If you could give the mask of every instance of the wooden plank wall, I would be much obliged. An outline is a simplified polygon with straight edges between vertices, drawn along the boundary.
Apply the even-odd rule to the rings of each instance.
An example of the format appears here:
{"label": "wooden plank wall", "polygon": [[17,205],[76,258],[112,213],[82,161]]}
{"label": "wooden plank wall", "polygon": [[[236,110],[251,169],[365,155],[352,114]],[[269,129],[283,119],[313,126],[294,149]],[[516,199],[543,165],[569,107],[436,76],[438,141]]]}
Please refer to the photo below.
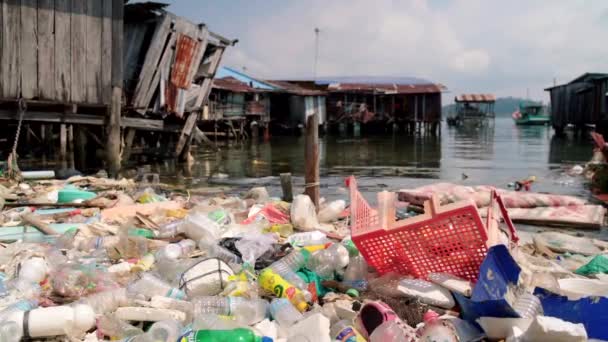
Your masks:
{"label": "wooden plank wall", "polygon": [[20,97],[65,103],[110,104],[112,93],[112,80],[118,72],[122,84],[122,60],[113,58],[113,50],[118,44],[112,44],[118,31],[113,27],[116,21],[122,26],[123,2],[115,0],[0,0],[0,98],[15,99]]}

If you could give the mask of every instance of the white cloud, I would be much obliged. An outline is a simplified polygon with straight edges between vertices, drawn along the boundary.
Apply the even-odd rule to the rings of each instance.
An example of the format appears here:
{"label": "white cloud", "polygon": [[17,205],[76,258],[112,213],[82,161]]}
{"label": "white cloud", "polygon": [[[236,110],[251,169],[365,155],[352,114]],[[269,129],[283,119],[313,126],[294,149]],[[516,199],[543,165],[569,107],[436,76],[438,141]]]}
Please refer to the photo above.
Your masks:
{"label": "white cloud", "polygon": [[314,43],[313,28],[321,28],[318,75],[383,75],[423,77],[447,85],[452,93],[471,92],[493,92],[500,96],[524,95],[527,87],[535,98],[547,98],[543,88],[551,84],[554,77],[562,83],[587,71],[608,71],[608,45],[603,43],[608,37],[608,1],[532,0],[502,1],[462,0],[442,1],[441,7],[425,0],[364,0],[334,1],[313,0],[283,2],[271,10],[252,13],[238,35],[240,43],[227,52],[224,64],[247,68],[252,73],[265,78],[310,77],[313,71]]}

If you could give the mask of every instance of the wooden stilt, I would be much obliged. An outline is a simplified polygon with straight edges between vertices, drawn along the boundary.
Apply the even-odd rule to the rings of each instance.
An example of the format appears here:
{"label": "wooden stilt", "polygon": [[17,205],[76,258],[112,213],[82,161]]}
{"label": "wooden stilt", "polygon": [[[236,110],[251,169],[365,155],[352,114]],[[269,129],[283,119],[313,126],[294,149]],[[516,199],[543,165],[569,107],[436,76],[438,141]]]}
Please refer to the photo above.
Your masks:
{"label": "wooden stilt", "polygon": [[135,136],[136,130],[133,128],[127,128],[125,133],[124,142],[124,148],[122,154],[122,161],[123,163],[127,163],[130,157],[131,152],[133,143]]}
{"label": "wooden stilt", "polygon": [[66,124],[61,124],[60,127],[60,158],[61,166],[62,170],[67,168],[67,158],[66,160],[67,154],[67,129]]}
{"label": "wooden stilt", "polygon": [[318,210],[320,185],[319,166],[318,132],[318,114],[316,113],[307,117],[306,135],[305,158],[305,192],[311,199],[317,208]]}
{"label": "wooden stilt", "polygon": [[292,202],[293,198],[292,181],[292,177],[291,173],[280,173],[280,178],[282,190],[283,195],[282,198],[283,201]]}
{"label": "wooden stilt", "polygon": [[68,167],[72,169],[76,168],[75,167],[75,156],[74,135],[74,126],[69,124],[68,129]]}
{"label": "wooden stilt", "polygon": [[121,162],[120,157],[120,143],[121,137],[120,133],[121,113],[122,88],[114,86],[112,92],[112,97],[107,128],[106,158],[108,169],[108,174],[112,177],[116,177],[120,169]]}
{"label": "wooden stilt", "polygon": [[87,147],[88,143],[85,128],[81,126],[75,128],[74,136],[75,142],[74,160],[76,169],[81,170],[85,170],[87,165],[86,166],[87,160]]}

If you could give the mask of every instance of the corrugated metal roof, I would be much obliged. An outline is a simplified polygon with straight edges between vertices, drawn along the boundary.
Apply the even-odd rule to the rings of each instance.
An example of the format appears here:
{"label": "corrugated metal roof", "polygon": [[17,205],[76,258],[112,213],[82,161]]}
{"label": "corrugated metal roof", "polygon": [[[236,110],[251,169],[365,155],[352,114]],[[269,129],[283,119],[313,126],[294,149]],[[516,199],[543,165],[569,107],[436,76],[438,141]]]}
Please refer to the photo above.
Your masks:
{"label": "corrugated metal roof", "polygon": [[326,92],[321,90],[313,89],[306,88],[294,83],[287,81],[265,81],[279,88],[278,92],[284,91],[292,94],[306,96],[321,96],[326,95]]}
{"label": "corrugated metal roof", "polygon": [[491,94],[461,94],[463,95],[456,96],[455,101],[458,102],[494,102],[497,100],[496,99],[495,95]]}
{"label": "corrugated metal roof", "polygon": [[244,93],[253,92],[258,92],[258,90],[250,87],[246,84],[232,77],[225,77],[223,78],[215,78],[213,81],[213,88],[218,89],[226,90],[234,92],[240,92]]}
{"label": "corrugated metal roof", "polygon": [[328,90],[331,92],[369,92],[389,94],[409,94],[432,93],[439,93],[445,88],[441,85],[437,84],[382,84],[376,84],[372,83],[368,84],[360,83],[333,83],[328,85]]}

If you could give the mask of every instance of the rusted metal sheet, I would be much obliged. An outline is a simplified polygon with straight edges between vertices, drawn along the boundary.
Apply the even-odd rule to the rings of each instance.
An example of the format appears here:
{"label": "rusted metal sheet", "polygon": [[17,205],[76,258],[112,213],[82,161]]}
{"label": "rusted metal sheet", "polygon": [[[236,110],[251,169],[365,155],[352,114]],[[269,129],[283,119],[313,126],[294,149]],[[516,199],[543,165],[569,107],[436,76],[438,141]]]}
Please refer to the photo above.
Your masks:
{"label": "rusted metal sheet", "polygon": [[286,81],[264,81],[281,89],[285,92],[297,95],[306,96],[315,96],[317,95],[322,96],[327,94],[327,92],[320,90],[307,88],[292,82]]}
{"label": "rusted metal sheet", "polygon": [[455,101],[458,102],[494,102],[496,101],[496,97],[492,94],[461,94],[463,95],[456,96]]}
{"label": "rusted metal sheet", "polygon": [[171,83],[175,86],[182,89],[188,89],[192,80],[188,80],[188,75],[193,62],[194,57],[200,46],[200,42],[184,34],[180,34],[177,41],[175,61],[172,67],[171,78]]}
{"label": "rusted metal sheet", "polygon": [[364,83],[333,83],[328,85],[328,90],[331,92],[360,92],[386,94],[410,94],[433,93],[439,93],[443,90],[443,86],[436,84],[386,84]]}
{"label": "rusted metal sheet", "polygon": [[246,83],[240,81],[231,76],[213,80],[213,88],[216,89],[227,90],[227,91],[244,93],[255,92],[259,92],[259,90],[248,86]]}

